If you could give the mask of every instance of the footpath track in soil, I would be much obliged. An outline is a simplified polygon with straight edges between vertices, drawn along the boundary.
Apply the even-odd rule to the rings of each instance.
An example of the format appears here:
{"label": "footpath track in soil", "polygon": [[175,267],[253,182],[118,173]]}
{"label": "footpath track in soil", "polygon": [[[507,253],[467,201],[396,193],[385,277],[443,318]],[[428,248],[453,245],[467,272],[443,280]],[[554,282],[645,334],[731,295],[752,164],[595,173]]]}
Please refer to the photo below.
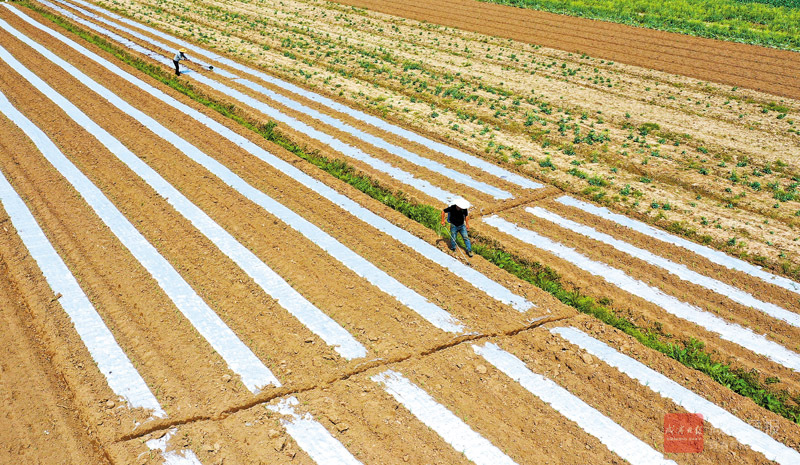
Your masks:
{"label": "footpath track in soil", "polygon": [[[42,350],[51,354],[44,377],[63,380],[78,413],[60,424],[80,422],[96,442],[78,434],[57,439],[83,455],[99,450],[114,463],[157,463],[162,460],[196,463],[545,463],[631,462],[654,463],[794,462],[799,458],[800,430],[793,424],[618,332],[555,301],[551,296],[476,257],[470,261],[472,269],[537,305],[523,312],[470,285],[470,279],[431,259],[388,232],[311,187],[309,175],[342,193],[369,210],[373,222],[387,219],[426,241],[435,241],[432,233],[275,146],[261,140],[135,71],[135,76],[237,133],[254,145],[294,164],[303,171],[290,171],[259,159],[249,150],[142,90],[16,15],[13,8],[0,8],[0,44],[16,64],[0,63],[0,90],[103,194],[280,381],[256,394],[246,387],[178,309],[182,302],[170,297],[86,201],[7,115],[0,118],[1,168],[168,415],[165,419],[148,418],[148,411],[128,410],[107,384],[11,226],[0,243],[10,283],[17,283],[16,296],[29,302],[13,308],[30,326],[20,334],[23,341],[42,333]],[[50,91],[62,96],[147,165],[367,348],[367,357],[347,361],[290,315],[171,203],[95,137],[47,96]],[[453,315],[465,328],[461,335],[442,331],[347,268],[310,239],[260,207],[131,116],[82,84],[78,76],[35,50],[39,44],[109,90],[382,270]],[[533,227],[596,259],[623,264],[644,280],[700,306],[725,306],[719,317],[745,325],[770,326],[770,340],[796,339],[797,328],[715,295],[552,224],[537,220]],[[603,284],[576,266],[547,257],[543,262],[560,265],[569,281],[598,288],[638,319],[664,320],[668,329],[701,336],[722,353],[779,376],[788,388],[797,388],[797,373],[682,322],[622,291]],[[701,412],[707,417],[705,453],[693,456],[662,454],[664,412]],[[507,209],[499,214],[528,228],[532,217],[524,208],[539,205],[663,254],[641,237],[546,198]],[[715,277],[777,305],[795,294],[741,273]],[[717,266],[690,253],[673,251],[672,259],[690,264],[700,274],[720,274]],[[533,248],[501,234],[489,234],[522,256],[539,254]],[[39,419],[47,413],[17,400],[5,414],[22,410]],[[24,68],[36,74],[38,87],[19,77]],[[658,382],[635,380],[630,370],[639,370]],[[486,235],[491,228],[475,223],[475,228]],[[11,438],[11,450],[24,439]],[[639,366],[620,351],[650,367]],[[785,309],[797,313],[794,302]]]}
{"label": "footpath track in soil", "polygon": [[796,71],[800,69],[800,53],[736,43],[718,41],[588,19],[573,17],[470,0],[446,0],[434,2],[413,1],[400,3],[378,0],[337,0],[337,3],[368,9],[388,14],[520,41],[577,53],[585,53],[600,58],[718,83],[744,87],[785,97],[800,98],[800,82]]}

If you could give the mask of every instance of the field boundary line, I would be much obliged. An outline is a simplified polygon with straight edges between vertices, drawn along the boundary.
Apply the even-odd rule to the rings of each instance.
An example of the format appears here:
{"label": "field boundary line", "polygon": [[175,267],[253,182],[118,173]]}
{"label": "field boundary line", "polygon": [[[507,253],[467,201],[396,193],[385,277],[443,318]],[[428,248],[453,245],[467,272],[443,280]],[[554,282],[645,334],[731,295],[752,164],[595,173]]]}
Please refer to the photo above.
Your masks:
{"label": "field boundary line", "polygon": [[235,413],[284,397],[295,395],[326,387],[340,381],[344,381],[372,369],[381,368],[387,368],[409,360],[419,360],[442,351],[467,343],[479,342],[489,338],[513,336],[523,332],[533,330],[549,323],[557,323],[574,317],[574,315],[552,315],[538,318],[518,327],[499,332],[482,334],[472,333],[455,336],[451,339],[436,346],[414,353],[397,356],[389,359],[378,358],[366,361],[352,368],[349,372],[324,380],[320,380],[302,385],[284,385],[279,388],[258,394],[254,398],[226,408],[214,414],[206,415],[197,415],[181,418],[172,418],[168,420],[155,422],[141,427],[134,433],[125,434],[116,439],[120,442],[141,438],[151,433],[199,421],[215,421],[224,419]]}
{"label": "field boundary line", "polygon": [[[554,186],[549,186],[523,196],[517,197],[513,200],[505,201],[492,207],[486,208],[481,208],[477,209],[480,216],[488,216],[494,214],[501,213],[530,203],[548,200],[556,196],[563,195],[563,190]],[[478,216],[470,212],[470,218],[474,218]]]}
{"label": "field boundary line", "polygon": [[550,332],[585,350],[619,371],[664,397],[670,399],[690,412],[703,414],[704,419],[723,432],[735,438],[741,443],[765,455],[768,460],[774,460],[782,464],[793,464],[800,463],[800,453],[793,449],[777,441],[767,434],[753,427],[734,415],[638,361],[618,352],[606,344],[573,327],[554,327]]}

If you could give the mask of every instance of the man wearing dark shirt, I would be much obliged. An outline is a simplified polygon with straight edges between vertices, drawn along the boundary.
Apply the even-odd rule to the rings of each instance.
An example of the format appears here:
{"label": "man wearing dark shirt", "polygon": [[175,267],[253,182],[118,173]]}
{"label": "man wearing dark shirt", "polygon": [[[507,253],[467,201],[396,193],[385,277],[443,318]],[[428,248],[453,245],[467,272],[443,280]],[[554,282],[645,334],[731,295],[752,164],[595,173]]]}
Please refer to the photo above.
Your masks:
{"label": "man wearing dark shirt", "polygon": [[469,226],[469,222],[468,209],[471,205],[468,201],[462,198],[455,199],[453,204],[443,210],[441,216],[441,224],[445,225],[445,218],[450,224],[450,242],[449,247],[451,251],[455,251],[457,246],[456,238],[458,233],[462,236],[468,256],[472,258],[471,244],[469,240],[467,231]]}

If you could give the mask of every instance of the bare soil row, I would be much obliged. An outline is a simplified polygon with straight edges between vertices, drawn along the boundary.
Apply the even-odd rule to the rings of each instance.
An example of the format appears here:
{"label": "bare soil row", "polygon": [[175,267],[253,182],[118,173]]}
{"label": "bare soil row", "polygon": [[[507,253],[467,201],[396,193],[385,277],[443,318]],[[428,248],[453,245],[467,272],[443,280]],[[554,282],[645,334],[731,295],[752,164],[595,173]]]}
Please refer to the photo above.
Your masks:
{"label": "bare soil row", "polygon": [[[786,68],[800,69],[800,58],[796,53],[734,43],[727,43],[599,21],[466,0],[441,2],[412,2],[401,5],[378,1],[347,0],[340,3],[371,9],[385,13],[477,32],[595,56],[630,64],[693,77],[699,79],[752,88],[761,91],[793,98],[800,98],[800,84],[785,74]],[[723,67],[709,67],[721,54],[720,49],[727,53],[721,57]],[[764,62],[763,67],[753,67],[747,62]],[[628,42],[616,39],[621,36],[633,38]],[[482,18],[478,22],[470,18]],[[517,24],[519,28],[508,28]]]}
{"label": "bare soil row", "polygon": [[[465,459],[368,378],[388,368],[401,372],[519,463],[621,461],[603,445],[477,356],[468,341],[454,344],[452,335],[444,334],[342,266],[308,240],[258,208],[54,66],[43,68],[42,59],[25,45],[2,32],[0,40],[11,53],[131,149],[321,309],[345,326],[368,350],[373,367],[362,373],[359,361],[345,362],[292,318],[213,245],[117,159],[7,65],[0,66],[0,88],[105,193],[287,387],[255,398],[226,373],[225,363],[189,325],[143,269],[18,129],[4,119],[0,120],[0,141],[18,149],[0,154],[0,168],[24,199],[172,419],[182,423],[171,445],[192,448],[204,463],[312,463],[261,401],[276,402],[287,391],[297,395],[301,411],[309,412],[363,463],[467,463]],[[604,364],[593,361],[542,328],[522,331],[535,317],[575,315],[549,295],[477,258],[469,262],[478,270],[536,302],[539,307],[524,315],[500,305],[462,280],[377,231],[188,118],[124,84],[114,75],[1,10],[0,16],[218,160],[391,275],[444,308],[480,334],[498,335],[492,340],[524,360],[532,370],[554,379],[642,440],[659,448],[663,413],[683,410]],[[34,330],[48,335],[47,350],[53,354],[47,377],[60,372],[79,412],[80,423],[100,438],[101,449],[115,463],[158,463],[141,440],[164,434],[164,430],[128,440],[142,414],[119,409],[103,380],[57,304],[15,236],[16,245],[3,247],[18,251],[8,273],[26,277],[22,293],[35,304],[17,310],[18,315],[30,315]],[[582,316],[558,322],[579,326],[756,424],[770,425],[770,435],[796,448],[800,440],[797,427],[693,372]],[[274,146],[247,135],[256,142],[420,237],[435,241],[434,234]],[[669,457],[685,463],[760,462],[763,457],[709,427],[706,453],[691,458]],[[635,298],[597,286],[601,293],[635,308]],[[91,440],[78,436],[75,454],[92,455]],[[757,365],[751,354],[721,345],[723,351]],[[677,290],[681,285],[649,269],[646,274]],[[744,309],[734,309],[730,318],[758,318]],[[33,418],[45,415],[28,405],[15,404]],[[645,318],[665,319],[656,309],[644,309]],[[577,269],[566,279],[585,283],[585,275]],[[699,294],[697,302],[716,302],[717,297]],[[777,328],[776,335],[793,334],[791,328]],[[572,266],[545,259],[566,271]],[[299,143],[313,143],[296,133]],[[165,88],[184,102],[202,108]],[[668,323],[680,331],[680,321]]]}
{"label": "bare soil row", "polygon": [[[665,270],[591,239],[534,216],[520,207],[502,213],[500,216],[523,228],[531,230],[577,251],[591,260],[604,263],[668,294],[687,304],[692,305],[730,322],[752,330],[795,352],[799,352],[800,329],[754,309],[737,303],[727,297],[681,279]],[[506,236],[485,225],[479,225],[481,234],[499,236],[506,247],[523,257],[546,264],[558,270],[565,282],[598,299],[610,299],[612,307],[642,328],[659,328],[679,340],[697,339],[705,343],[708,350],[734,366],[776,377],[781,380],[780,386],[794,392],[800,391],[800,380],[794,371],[753,352],[750,347],[744,347],[722,339],[718,334],[673,315],[660,307],[640,297],[631,294],[609,283],[601,276],[592,275],[584,271],[582,263],[571,263],[532,246],[518,239]],[[799,312],[797,295],[764,283],[738,272],[710,264],[692,253],[677,247],[664,246],[659,242],[648,240],[625,228],[614,228],[604,221],[575,209],[570,209],[554,202],[545,201],[540,204],[551,211],[583,224],[589,225],[607,233],[616,230],[619,238],[676,262],[684,264],[701,273],[729,283],[754,295],[760,300],[773,303],[793,312]]]}
{"label": "bare soil row", "polygon": [[[796,225],[795,202],[776,203],[770,185],[790,186],[796,169],[787,155],[795,144],[792,126],[795,115],[791,102],[780,101],[789,107],[789,116],[763,113],[774,97],[751,91],[727,91],[686,78],[549,50],[530,50],[521,44],[457,30],[449,30],[372,13],[347,14],[347,7],[324,9],[312,2],[293,2],[274,14],[294,19],[299,26],[286,32],[279,21],[258,22],[259,29],[250,30],[246,25],[261,20],[256,8],[246,4],[225,6],[212,2],[194,2],[197,8],[162,2],[158,6],[129,2],[125,5],[137,17],[189,38],[199,35],[256,63],[297,84],[314,86],[334,99],[397,119],[400,123],[500,163],[521,164],[517,169],[576,194],[592,197],[641,218],[651,215],[651,203],[671,205],[671,213],[656,211],[663,224],[679,220],[686,227],[713,238],[719,247],[733,236],[738,238],[736,253],[747,253],[790,265],[797,243],[793,229]],[[475,72],[483,83],[514,91],[509,99],[495,97],[491,106],[469,101],[433,97],[401,83],[427,81],[430,88],[476,84]],[[389,69],[425,57],[426,70],[379,73],[361,72],[351,57],[340,70],[335,63],[352,54],[374,56],[373,48],[389,49],[399,42],[400,46],[392,54],[396,63],[374,61]],[[571,131],[557,135],[552,125],[559,125],[572,121],[583,131],[608,132],[610,140],[601,146],[577,147],[577,156],[561,152],[573,143]],[[555,111],[527,129],[520,120],[494,115],[497,105],[526,114],[541,114],[537,103],[526,104],[531,90]],[[601,79],[613,79],[613,84],[586,83],[586,76],[563,78],[562,67],[541,66],[545,56],[571,70],[595,71]],[[569,174],[570,164],[586,165],[579,170],[607,179],[612,187],[598,190]],[[283,42],[323,43],[337,58],[323,58],[318,52],[283,46]],[[637,130],[640,124],[657,124],[661,129],[643,141],[639,141]],[[640,199],[615,194],[627,183]],[[464,49],[470,51],[468,72],[458,64]],[[556,171],[538,168],[549,157]],[[479,51],[500,48],[492,60]],[[463,114],[480,117],[477,123],[460,120]],[[523,156],[518,160],[507,160],[514,148]],[[535,74],[524,66],[537,62]],[[303,63],[285,58],[289,51]],[[314,32],[296,32],[312,24]],[[549,146],[541,142],[541,134],[546,132]],[[506,99],[521,103],[518,107],[506,104]],[[336,72],[353,73],[345,80]],[[236,12],[224,18],[218,11]],[[788,169],[774,170],[788,161]],[[359,28],[342,27],[349,21]],[[748,168],[733,167],[743,161]],[[644,186],[642,178],[655,182]],[[771,175],[758,171],[772,168]],[[338,41],[327,38],[347,35]],[[490,94],[478,93],[490,101]],[[454,75],[459,79],[447,84]]]}

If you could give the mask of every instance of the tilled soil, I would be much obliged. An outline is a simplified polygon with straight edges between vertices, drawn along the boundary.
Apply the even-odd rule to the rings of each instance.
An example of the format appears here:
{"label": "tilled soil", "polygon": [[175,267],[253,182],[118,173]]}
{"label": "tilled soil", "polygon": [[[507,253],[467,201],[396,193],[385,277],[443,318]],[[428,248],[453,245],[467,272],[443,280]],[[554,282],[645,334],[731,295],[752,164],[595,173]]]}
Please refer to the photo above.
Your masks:
{"label": "tilled soil", "polygon": [[[441,331],[324,252],[320,247],[250,201],[54,65],[43,66],[43,58],[6,32],[0,32],[0,44],[121,142],[368,349],[367,357],[348,361],[303,326],[146,183],[6,63],[0,64],[0,90],[101,190],[283,384],[253,395],[182,315],[151,276],[17,127],[0,117],[0,171],[11,181],[169,417],[160,421],[148,418],[146,412],[128,410],[109,388],[8,220],[0,222],[5,233],[0,241],[0,298],[9,331],[3,333],[4,416],[21,428],[2,429],[3,461],[18,456],[44,463],[160,463],[164,458],[144,441],[169,436],[167,451],[191,450],[202,463],[315,463],[286,431],[282,416],[268,408],[294,395],[298,415],[308,414],[362,463],[469,463],[466,457],[394,399],[373,377],[390,369],[400,373],[517,463],[623,463],[608,447],[479,356],[473,348],[491,342],[520,358],[531,371],[549,378],[658,451],[663,451],[663,414],[685,410],[547,331],[556,326],[575,326],[726,409],[789,447],[800,447],[798,426],[703,376],[557,301],[549,294],[478,257],[467,260],[470,266],[537,305],[524,314],[497,302],[459,277],[362,221],[189,118],[120,80],[117,76],[0,8],[0,17],[96,80],[397,280],[450,313],[467,327],[465,335]],[[523,206],[541,205],[748,291],[797,313],[797,296],[738,273],[732,273],[682,250],[654,245],[642,236],[551,201],[559,189],[526,192],[461,163],[439,158],[446,165],[510,190],[516,198],[503,203],[472,193],[479,213],[493,212],[627,272],[675,296],[756,331],[791,349],[798,330],[611,249],[524,213]],[[587,294],[611,299],[613,306],[642,327],[660,326],[677,337],[702,339],[714,353],[742,367],[780,378],[778,387],[800,392],[797,374],[586,274],[578,264],[563,263],[475,221],[472,228],[520,257],[535,259],[558,270],[564,282],[584,289]],[[212,117],[395,224],[446,250],[434,233],[283,150],[247,132],[145,76],[141,78]],[[666,456],[680,463],[762,463],[764,457],[707,424],[703,454]],[[444,187],[457,187],[439,174],[420,169],[338,132],[342,139]],[[338,154],[301,134],[283,128],[297,142],[337,158]],[[359,169],[395,188],[398,183],[358,164]],[[416,152],[421,147],[390,138]],[[309,124],[318,125],[309,117],[294,114]],[[362,130],[369,127],[348,118]]]}
{"label": "tilled soil", "polygon": [[[607,245],[560,227],[518,208],[501,214],[502,218],[573,249],[591,260],[603,263],[620,270],[632,277],[675,297],[680,301],[706,311],[727,321],[748,328],[793,351],[799,350],[796,341],[800,340],[799,328],[738,303],[705,288],[682,280],[665,270],[623,253]],[[683,341],[693,337],[707,343],[707,348],[734,365],[771,374],[780,378],[785,386],[792,391],[800,390],[800,380],[793,371],[762,356],[755,356],[749,349],[724,340],[715,333],[676,317],[660,307],[642,298],[631,294],[609,283],[601,276],[591,275],[582,270],[582,263],[571,263],[505,234],[502,240],[508,250],[514,250],[521,256],[535,261],[551,264],[566,282],[599,299],[610,299],[612,306],[642,327],[657,327]],[[797,299],[785,300],[786,292],[776,291],[772,285],[765,292],[753,293],[760,300],[774,303],[791,311],[797,311]],[[484,234],[504,235],[488,225],[480,225],[477,229]],[[693,254],[677,251],[667,257],[674,262],[681,263],[684,256]],[[724,273],[729,280],[736,280],[738,288],[750,289],[742,284],[752,280],[737,281],[735,273]],[[583,220],[591,215],[584,215],[575,221],[592,224]],[[550,210],[559,213],[551,201],[548,206]],[[651,242],[650,248],[659,247]],[[716,278],[716,274],[707,274]]]}
{"label": "tilled soil", "polygon": [[[86,408],[97,409],[97,405],[85,405],[75,400],[73,390],[65,380],[63,372],[72,369],[77,365],[92,372],[88,354],[76,353],[73,358],[49,351],[47,342],[52,336],[34,322],[43,316],[33,309],[58,307],[52,295],[43,295],[43,301],[32,297],[24,285],[20,289],[15,283],[29,279],[37,270],[25,267],[31,274],[27,276],[13,276],[8,268],[10,264],[19,271],[19,257],[12,257],[21,245],[18,238],[11,235],[13,228],[9,227],[7,217],[3,223],[4,232],[1,246],[3,260],[0,264],[0,306],[2,310],[2,361],[0,365],[0,390],[2,397],[0,408],[2,449],[0,455],[4,463],[26,463],[37,464],[60,463],[109,463],[85,416]],[[100,379],[97,384],[102,385],[104,380]],[[91,372],[86,378],[96,375]]]}
{"label": "tilled soil", "polygon": [[[797,168],[791,156],[799,138],[794,126],[797,114],[795,101],[737,86],[727,89],[723,85],[576,54],[364,10],[310,0],[286,2],[269,15],[260,14],[270,6],[195,0],[190,5],[183,2],[125,2],[121,11],[192,40],[214,44],[289,81],[313,88],[333,98],[452,144],[566,190],[663,226],[678,224],[686,234],[785,273],[793,273],[797,250]],[[384,175],[365,169],[381,180]],[[283,28],[285,21],[298,27]],[[595,141],[580,139],[594,135]]]}
{"label": "tilled soil", "polygon": [[468,0],[444,0],[436,2],[405,2],[401,5],[393,2],[377,0],[336,0],[341,3],[399,16],[550,47],[577,53],[583,53],[629,64],[710,81],[742,86],[795,99],[800,98],[800,82],[796,77],[796,71],[800,70],[800,56],[796,53],[730,42],[724,42],[594,20],[579,18]]}

